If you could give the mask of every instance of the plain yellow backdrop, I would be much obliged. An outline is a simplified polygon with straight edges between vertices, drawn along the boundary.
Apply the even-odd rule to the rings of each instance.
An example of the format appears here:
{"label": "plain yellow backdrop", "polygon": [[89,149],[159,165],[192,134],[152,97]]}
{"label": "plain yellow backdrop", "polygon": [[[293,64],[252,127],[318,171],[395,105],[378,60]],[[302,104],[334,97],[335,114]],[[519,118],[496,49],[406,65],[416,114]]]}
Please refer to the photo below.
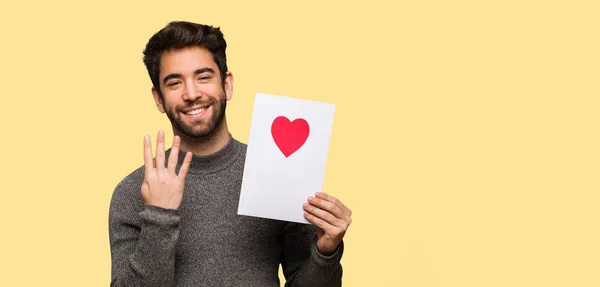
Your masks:
{"label": "plain yellow backdrop", "polygon": [[173,136],[168,120],[156,110],[150,91],[150,81],[142,62],[142,51],[149,37],[171,20],[188,20],[221,27],[228,42],[228,64],[235,77],[234,96],[227,109],[231,134],[246,143],[255,92],[261,92],[334,103],[336,109],[324,190],[339,197],[355,212],[346,239],[344,286],[600,286],[599,135],[600,22],[598,1],[142,1],[26,1],[0,0],[0,77],[2,138],[0,265],[0,286],[109,286],[110,260],[107,223],[109,202],[114,188],[123,177],[142,164],[142,138],[163,129]]}

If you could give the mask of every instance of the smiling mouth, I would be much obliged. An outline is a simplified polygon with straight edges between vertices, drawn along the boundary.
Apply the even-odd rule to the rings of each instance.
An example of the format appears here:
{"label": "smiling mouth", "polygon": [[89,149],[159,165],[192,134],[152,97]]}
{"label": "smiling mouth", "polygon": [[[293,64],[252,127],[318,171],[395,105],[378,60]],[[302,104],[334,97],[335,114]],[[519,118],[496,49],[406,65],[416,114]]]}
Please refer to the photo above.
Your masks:
{"label": "smiling mouth", "polygon": [[183,113],[184,114],[190,116],[194,116],[202,114],[209,108],[207,107],[200,107],[198,108],[194,108],[186,111],[182,111]]}
{"label": "smiling mouth", "polygon": [[195,109],[191,111],[184,113],[187,115],[194,115],[199,114],[205,111],[207,109],[205,108],[201,108],[199,109]]}

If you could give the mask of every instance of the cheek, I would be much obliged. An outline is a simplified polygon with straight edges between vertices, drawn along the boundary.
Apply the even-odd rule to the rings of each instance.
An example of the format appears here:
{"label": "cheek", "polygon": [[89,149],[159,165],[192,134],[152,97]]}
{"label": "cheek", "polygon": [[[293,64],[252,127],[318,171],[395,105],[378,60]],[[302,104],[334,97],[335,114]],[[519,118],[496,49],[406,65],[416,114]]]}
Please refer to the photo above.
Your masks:
{"label": "cheek", "polygon": [[176,99],[176,95],[165,93],[163,96],[163,106],[165,110],[172,110],[176,107],[178,103]]}
{"label": "cheek", "polygon": [[213,97],[218,98],[219,94],[221,93],[221,89],[220,86],[210,84],[212,85],[206,85],[199,87],[200,91],[204,94]]}

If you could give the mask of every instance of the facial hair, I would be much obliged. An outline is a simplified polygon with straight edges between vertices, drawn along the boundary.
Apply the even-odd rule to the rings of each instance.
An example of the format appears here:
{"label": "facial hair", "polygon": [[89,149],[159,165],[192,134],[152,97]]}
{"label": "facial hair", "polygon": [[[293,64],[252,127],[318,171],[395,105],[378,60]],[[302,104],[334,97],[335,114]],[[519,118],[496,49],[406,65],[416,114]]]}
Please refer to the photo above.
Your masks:
{"label": "facial hair", "polygon": [[[210,137],[213,133],[220,125],[225,115],[226,105],[225,94],[220,94],[219,99],[209,98],[203,101],[197,100],[187,105],[178,106],[173,109],[167,109],[166,113],[172,125],[184,136],[195,139],[202,139],[204,140]],[[190,107],[199,105],[202,106],[207,106],[212,109],[212,113],[208,119],[195,120],[194,122],[190,123],[185,122],[181,117],[181,110]]]}

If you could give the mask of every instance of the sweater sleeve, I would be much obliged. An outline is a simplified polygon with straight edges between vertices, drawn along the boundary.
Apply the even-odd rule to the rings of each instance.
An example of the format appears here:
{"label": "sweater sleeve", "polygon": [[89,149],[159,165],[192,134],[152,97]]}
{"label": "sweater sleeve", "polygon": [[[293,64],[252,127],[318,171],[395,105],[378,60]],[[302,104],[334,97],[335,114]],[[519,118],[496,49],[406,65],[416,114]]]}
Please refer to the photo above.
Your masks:
{"label": "sweater sleeve", "polygon": [[136,184],[132,183],[128,185],[121,183],[116,189],[111,202],[109,216],[109,233],[111,253],[111,286],[174,286],[175,247],[179,237],[180,217],[177,210],[166,209],[150,205],[144,205],[139,191],[131,190]]}
{"label": "sweater sleeve", "polygon": [[281,236],[282,256],[282,268],[286,281],[285,286],[288,287],[306,286],[319,287],[341,286],[342,274],[341,258],[343,253],[344,245],[343,240],[335,251],[331,256],[326,256],[318,252],[316,243],[317,239],[316,230],[314,225],[288,222],[284,228]]}

